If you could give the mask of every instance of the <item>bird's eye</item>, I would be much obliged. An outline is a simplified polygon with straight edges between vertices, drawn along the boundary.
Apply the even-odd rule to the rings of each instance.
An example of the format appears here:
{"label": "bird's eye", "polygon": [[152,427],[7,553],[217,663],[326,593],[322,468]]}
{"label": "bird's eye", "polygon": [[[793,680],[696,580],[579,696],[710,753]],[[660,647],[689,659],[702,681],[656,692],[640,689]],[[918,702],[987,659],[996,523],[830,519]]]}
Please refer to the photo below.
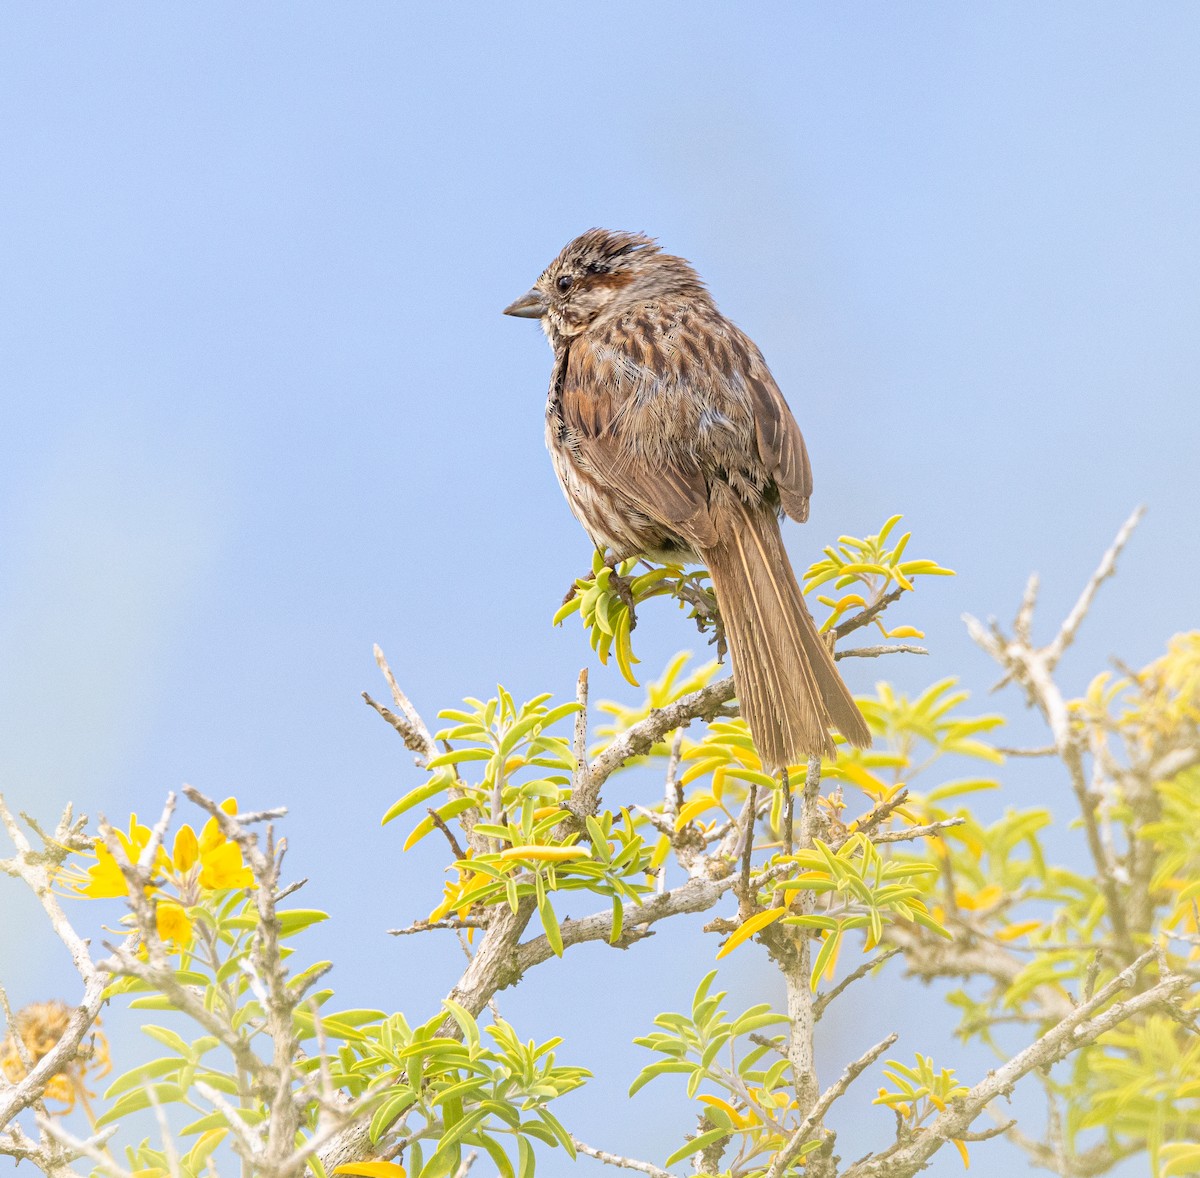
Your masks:
{"label": "bird's eye", "polygon": [[574,278],[571,274],[564,274],[558,278],[556,285],[560,292],[566,292],[573,286]]}

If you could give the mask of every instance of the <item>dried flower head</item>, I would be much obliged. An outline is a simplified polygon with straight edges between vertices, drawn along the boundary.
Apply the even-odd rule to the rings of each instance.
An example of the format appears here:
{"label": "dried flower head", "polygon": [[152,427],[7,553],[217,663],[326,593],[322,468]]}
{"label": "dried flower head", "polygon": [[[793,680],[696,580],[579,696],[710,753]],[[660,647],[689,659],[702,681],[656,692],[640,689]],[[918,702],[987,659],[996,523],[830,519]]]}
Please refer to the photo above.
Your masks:
{"label": "dried flower head", "polygon": [[[11,1083],[17,1084],[28,1075],[30,1064],[34,1067],[54,1048],[67,1028],[72,1010],[63,1002],[55,1000],[26,1006],[16,1013],[14,1026],[0,1043],[0,1070]],[[45,1097],[63,1103],[67,1113],[73,1109],[77,1100],[87,1108],[89,1097],[95,1095],[87,1089],[87,1077],[100,1078],[111,1070],[107,1040],[101,1032],[94,1031],[74,1056],[52,1077],[45,1090]]]}

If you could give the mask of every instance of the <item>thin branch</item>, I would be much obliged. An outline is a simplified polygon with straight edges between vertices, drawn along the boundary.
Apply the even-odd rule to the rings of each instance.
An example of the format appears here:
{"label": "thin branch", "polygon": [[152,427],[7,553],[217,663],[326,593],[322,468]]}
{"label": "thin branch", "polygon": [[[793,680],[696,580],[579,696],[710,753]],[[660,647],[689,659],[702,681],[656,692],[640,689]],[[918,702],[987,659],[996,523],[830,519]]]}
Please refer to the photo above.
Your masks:
{"label": "thin branch", "polygon": [[803,1147],[818,1130],[824,1117],[834,1102],[844,1094],[856,1078],[894,1044],[898,1038],[897,1033],[892,1033],[874,1046],[847,1067],[837,1081],[822,1093],[811,1110],[773,1159],[763,1178],[781,1178],[800,1154]]}
{"label": "thin branch", "polygon": [[419,920],[404,928],[387,930],[390,936],[404,936],[436,930],[452,930],[475,929],[488,927],[483,919],[468,917],[464,918],[454,917],[449,917],[435,921]]}
{"label": "thin branch", "polygon": [[752,915],[754,910],[754,895],[750,885],[751,873],[751,863],[757,814],[757,785],[751,782],[743,810],[740,857],[741,861],[739,882],[735,890],[739,900],[739,914],[743,920]]}
{"label": "thin branch", "polygon": [[1053,670],[1067,648],[1071,645],[1080,626],[1090,609],[1100,585],[1107,579],[1115,574],[1117,559],[1146,512],[1144,506],[1138,506],[1123,525],[1062,625],[1058,634],[1045,650],[1047,669]]}
{"label": "thin branch", "polygon": [[54,843],[47,841],[45,853],[35,852],[0,796],[0,820],[17,850],[16,857],[0,862],[0,869],[23,880],[37,898],[54,931],[68,950],[84,986],[82,998],[72,1011],[65,1028],[56,1043],[18,1083],[0,1088],[0,1128],[6,1127],[15,1115],[39,1101],[51,1079],[65,1068],[76,1056],[85,1037],[95,1024],[102,1002],[102,994],[109,980],[108,974],[93,962],[86,942],[77,934],[68,920],[53,889],[53,871],[69,853],[70,835],[77,827],[68,808],[59,824]]}
{"label": "thin branch", "polygon": [[577,828],[582,827],[588,817],[594,815],[599,804],[601,780],[594,779],[587,757],[588,711],[588,672],[585,667],[579,672],[576,690],[577,711],[573,736],[573,747],[575,766],[570,797],[566,804]]}
{"label": "thin branch", "polygon": [[903,951],[900,946],[893,946],[883,950],[857,968],[827,993],[818,995],[814,1002],[814,1018],[819,1020],[827,1007],[835,1000],[851,985],[873,971],[885,962]]}
{"label": "thin branch", "polygon": [[466,856],[452,830],[434,807],[427,807],[427,813],[436,828],[440,830],[447,840],[456,860],[464,860]]}
{"label": "thin branch", "polygon": [[1003,682],[1012,679],[1022,686],[1029,701],[1040,709],[1054,738],[1056,752],[1065,766],[1080,810],[1090,855],[1096,867],[1099,886],[1105,898],[1107,913],[1116,937],[1129,960],[1136,952],[1120,890],[1117,870],[1099,826],[1097,800],[1090,788],[1083,762],[1084,741],[1071,719],[1069,709],[1052,673],[1063,652],[1067,649],[1091,606],[1100,584],[1115,572],[1117,558],[1144,512],[1139,507],[1125,523],[1050,644],[1039,649],[1032,642],[1032,616],[1037,590],[1037,577],[1030,578],[1014,626],[1014,638],[1008,639],[994,623],[988,629],[970,615],[963,616],[971,636],[1006,671]]}
{"label": "thin branch", "polygon": [[877,844],[883,844],[907,841],[931,835],[937,835],[944,830],[962,825],[967,821],[962,816],[913,827],[876,834],[871,836],[871,841]]}
{"label": "thin branch", "polygon": [[833,653],[836,660],[847,658],[874,658],[887,655],[898,654],[928,655],[928,649],[920,646],[908,644],[881,644],[879,645],[838,650]]}
{"label": "thin branch", "polygon": [[609,776],[633,757],[644,755],[667,734],[695,719],[711,719],[735,694],[733,678],[727,677],[681,697],[665,707],[652,709],[648,716],[633,725],[617,737],[590,763],[589,772],[592,786],[598,789]]}
{"label": "thin branch", "polygon": [[120,1125],[110,1125],[97,1134],[85,1140],[74,1137],[55,1119],[39,1115],[35,1121],[44,1135],[67,1147],[78,1157],[88,1157],[100,1170],[114,1178],[131,1178],[130,1172],[119,1167],[110,1155],[103,1151],[107,1142],[118,1129]]}
{"label": "thin branch", "polygon": [[877,616],[886,610],[888,606],[899,600],[904,590],[899,586],[868,607],[833,628],[832,632],[839,640],[874,621]]}
{"label": "thin branch", "polygon": [[844,1171],[843,1178],[910,1178],[923,1168],[928,1159],[947,1142],[960,1137],[993,1099],[1010,1092],[1018,1080],[1035,1069],[1046,1069],[1128,1019],[1159,1006],[1190,986],[1190,978],[1175,973],[1161,978],[1158,983],[1131,998],[1108,1006],[1116,995],[1134,985],[1141,969],[1156,957],[1152,950],[1136,959],[1088,1002],[1078,1007],[1028,1047],[991,1072],[963,1096],[953,1101],[930,1125],[918,1131],[900,1147],[861,1160]]}
{"label": "thin branch", "polygon": [[894,812],[905,804],[909,796],[907,788],[902,788],[890,798],[877,804],[870,812],[854,821],[847,832],[847,836],[856,833],[862,833],[870,835],[873,830],[889,818]]}
{"label": "thin branch", "polygon": [[676,1178],[671,1173],[650,1163],[614,1154],[593,1148],[572,1136],[571,1140],[577,1151],[612,1166],[636,1171],[649,1175],[653,1178]]}

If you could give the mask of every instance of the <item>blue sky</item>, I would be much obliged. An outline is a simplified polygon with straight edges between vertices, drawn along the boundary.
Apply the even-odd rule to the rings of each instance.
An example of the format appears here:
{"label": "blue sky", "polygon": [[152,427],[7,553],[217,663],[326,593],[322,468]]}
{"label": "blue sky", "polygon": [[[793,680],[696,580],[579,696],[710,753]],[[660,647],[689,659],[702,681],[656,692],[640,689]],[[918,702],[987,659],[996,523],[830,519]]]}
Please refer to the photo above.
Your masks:
{"label": "blue sky", "polygon": [[[1062,672],[1077,689],[1114,654],[1136,665],[1196,620],[1195,468],[1200,340],[1200,88],[1194,58],[1200,19],[1194,6],[1105,4],[403,6],[347,3],[170,7],[10,4],[0,19],[0,538],[0,782],[10,800],[49,819],[68,798],[90,813],[151,812],[182,782],[256,806],[286,803],[294,869],[336,921],[310,934],[313,954],[342,962],[335,984],[349,1005],[390,1003],[425,1018],[458,968],[456,946],[393,941],[382,932],[431,908],[437,854],[399,855],[400,831],[378,828],[381,811],[416,779],[399,743],[357,697],[380,688],[370,649],[378,641],[425,715],[502,681],[517,694],[569,693],[586,652],[577,629],[550,630],[549,616],[590,552],[557,489],[541,439],[549,353],[536,327],[500,315],[568,238],[593,224],[648,231],[697,264],[722,306],[762,347],[807,436],[817,479],[811,523],[786,534],[799,566],[841,532],[863,534],[903,511],[915,551],[958,569],[959,578],[924,585],[904,618],[927,630],[930,659],[851,669],[858,691],[885,673],[911,690],[951,673],[982,694],[995,676],[958,621],[962,611],[1010,617],[1029,570],[1043,574],[1043,634],[1060,618],[1117,527],[1140,501],[1150,512]],[[663,1124],[678,1104],[661,1081],[605,1124],[639,1062],[629,1043],[658,1009],[685,1001],[715,946],[666,933],[626,956],[596,949],[502,997],[502,1009],[526,1035],[568,1031],[563,1056],[607,1073],[570,1109],[585,1140],[662,1157],[676,1140]],[[926,1024],[901,1050],[928,1049],[970,1074],[986,1065],[945,1033],[946,1015],[895,976],[826,1034],[829,1075],[895,1022]],[[72,988],[61,950],[25,940],[36,919],[18,902],[0,935],[4,980],[17,1002]],[[1067,784],[1046,767],[1018,766],[998,806],[1047,800],[1069,819]],[[645,618],[636,636],[647,669],[693,641],[683,620],[666,608]],[[772,976],[750,950],[721,973],[738,1002],[774,996]],[[1015,1158],[1001,1145],[977,1148],[974,1174],[1005,1174]],[[630,698],[614,670],[593,670],[594,694]],[[1015,738],[1038,739],[1014,698]],[[957,1173],[957,1158],[938,1158],[932,1174]]]}

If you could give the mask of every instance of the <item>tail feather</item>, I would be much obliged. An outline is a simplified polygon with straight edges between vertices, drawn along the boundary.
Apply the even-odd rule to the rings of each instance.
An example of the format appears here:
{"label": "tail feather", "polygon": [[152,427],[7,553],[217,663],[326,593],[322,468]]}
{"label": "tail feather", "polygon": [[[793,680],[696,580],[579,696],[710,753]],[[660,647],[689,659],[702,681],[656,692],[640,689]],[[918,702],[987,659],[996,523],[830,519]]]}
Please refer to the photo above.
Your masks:
{"label": "tail feather", "polygon": [[836,728],[852,745],[870,746],[871,734],[806,606],[782,544],[777,520],[768,511],[739,506],[738,516],[716,544],[701,551],[711,574],[729,645],[739,702],[764,765],[773,771],[813,756],[835,757],[834,743],[828,729]]}

